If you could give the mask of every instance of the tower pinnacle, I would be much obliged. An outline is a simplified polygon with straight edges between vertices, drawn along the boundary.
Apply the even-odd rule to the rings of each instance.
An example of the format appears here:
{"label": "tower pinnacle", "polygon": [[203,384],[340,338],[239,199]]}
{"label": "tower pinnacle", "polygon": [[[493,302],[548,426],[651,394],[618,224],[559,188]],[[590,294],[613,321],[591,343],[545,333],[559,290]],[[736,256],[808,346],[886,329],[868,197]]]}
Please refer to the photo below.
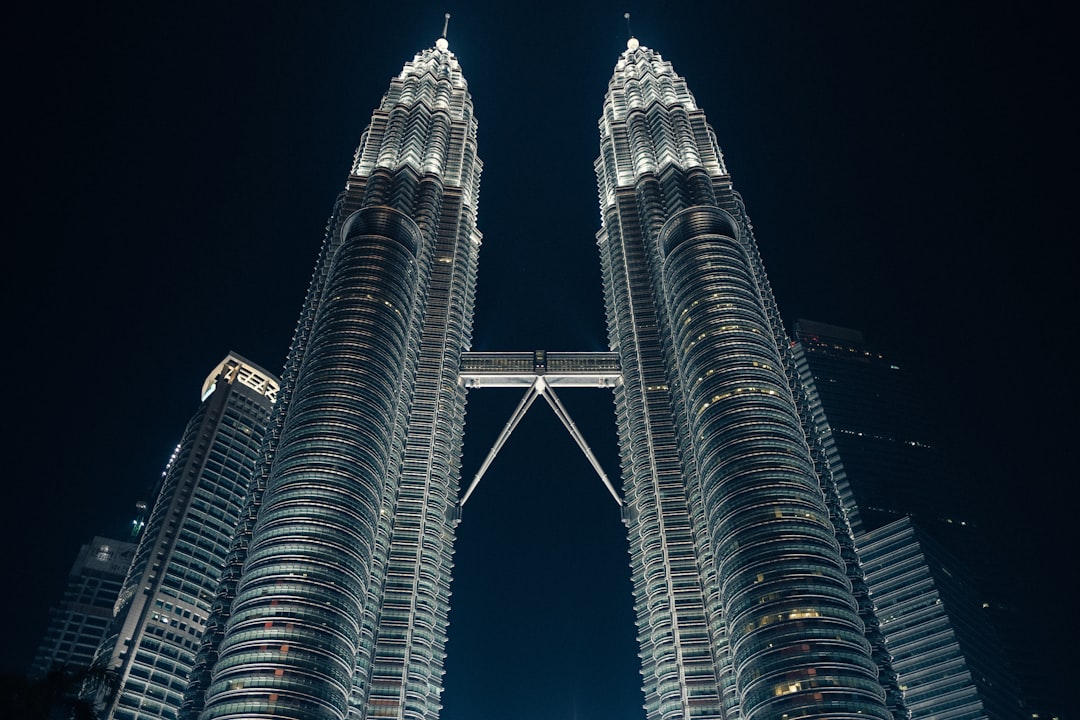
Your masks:
{"label": "tower pinnacle", "polygon": [[451,16],[449,12],[444,15],[444,27],[441,35],[436,42],[437,49],[444,51],[448,50],[448,41],[446,37],[448,29],[448,23]]}
{"label": "tower pinnacle", "polygon": [[640,43],[634,36],[631,31],[630,24],[630,13],[628,12],[623,14],[626,21],[628,37],[627,46],[627,50],[635,50],[639,47]]}

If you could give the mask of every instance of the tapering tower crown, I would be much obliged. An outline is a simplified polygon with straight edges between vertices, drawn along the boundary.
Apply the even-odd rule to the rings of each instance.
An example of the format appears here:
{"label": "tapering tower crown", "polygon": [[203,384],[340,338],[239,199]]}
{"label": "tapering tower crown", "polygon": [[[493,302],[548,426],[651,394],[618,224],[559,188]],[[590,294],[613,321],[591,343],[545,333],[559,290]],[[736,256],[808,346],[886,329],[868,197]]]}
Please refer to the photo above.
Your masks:
{"label": "tapering tower crown", "polygon": [[378,169],[394,172],[407,168],[418,174],[431,173],[438,174],[445,185],[463,188],[466,203],[475,208],[482,164],[476,157],[476,137],[477,125],[473,112],[473,105],[461,67],[445,38],[439,38],[437,46],[418,53],[392,81],[360,142],[351,171],[352,176],[369,176]]}
{"label": "tapering tower crown", "polygon": [[[658,173],[670,167],[682,169],[701,168],[714,176],[726,175],[727,171],[717,141],[683,78],[676,74],[670,62],[664,60],[660,54],[640,44],[636,38],[631,38],[626,49],[619,57],[604,100],[603,115],[599,122],[602,152],[598,173],[602,171],[601,186],[613,187],[631,184],[644,173]],[[647,121],[643,124],[629,123],[631,113],[640,112]]]}

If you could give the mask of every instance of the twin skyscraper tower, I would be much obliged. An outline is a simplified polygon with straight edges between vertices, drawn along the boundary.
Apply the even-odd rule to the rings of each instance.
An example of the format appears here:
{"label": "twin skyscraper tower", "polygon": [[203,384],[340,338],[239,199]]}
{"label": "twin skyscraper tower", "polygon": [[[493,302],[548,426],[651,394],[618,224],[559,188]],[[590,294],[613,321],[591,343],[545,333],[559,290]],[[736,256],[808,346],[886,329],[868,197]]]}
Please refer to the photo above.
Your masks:
{"label": "twin skyscraper tower", "polygon": [[345,189],[336,203],[291,347],[252,488],[207,627],[181,715],[186,718],[435,719],[440,712],[454,540],[461,504],[460,464],[467,390],[466,366],[520,380],[536,394],[592,367],[613,387],[621,458],[623,516],[628,533],[646,718],[731,720],[898,718],[905,714],[879,638],[838,488],[833,480],[741,199],[734,190],[713,132],[682,78],[656,53],[631,39],[617,62],[604,102],[596,170],[601,208],[600,251],[611,353],[469,358],[480,235],[476,223],[481,170],[472,102],[458,60],[443,37],[395,76],[361,140]]}

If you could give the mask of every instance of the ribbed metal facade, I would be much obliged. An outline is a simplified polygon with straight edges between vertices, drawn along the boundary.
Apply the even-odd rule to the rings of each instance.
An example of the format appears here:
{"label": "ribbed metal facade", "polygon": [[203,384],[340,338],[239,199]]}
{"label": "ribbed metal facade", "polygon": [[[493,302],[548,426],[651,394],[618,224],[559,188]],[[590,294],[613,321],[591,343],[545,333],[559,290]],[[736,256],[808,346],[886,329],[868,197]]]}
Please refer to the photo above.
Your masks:
{"label": "ribbed metal facade", "polygon": [[440,709],[465,394],[457,380],[461,354],[469,344],[480,233],[475,224],[481,164],[476,155],[476,127],[471,100],[457,60],[443,42],[417,55],[392,82],[363,137],[346,187],[335,207],[284,371],[284,385],[260,471],[222,584],[185,707],[184,717],[223,718],[432,718]]}
{"label": "ribbed metal facade", "polygon": [[99,649],[97,661],[117,672],[119,687],[106,709],[106,716],[115,720],[176,719],[215,593],[246,498],[278,386],[278,379],[232,352],[207,375],[201,394],[202,400],[167,468],[116,606],[112,632]]}
{"label": "ribbed metal facade", "polygon": [[775,719],[780,718],[891,718],[852,587],[850,542],[839,501],[817,471],[805,406],[783,330],[741,199],[734,191],[713,133],[683,80],[661,56],[632,40],[615,67],[600,122],[601,154],[596,163],[602,219],[599,235],[610,344],[620,357],[624,380],[615,393],[647,718]]}

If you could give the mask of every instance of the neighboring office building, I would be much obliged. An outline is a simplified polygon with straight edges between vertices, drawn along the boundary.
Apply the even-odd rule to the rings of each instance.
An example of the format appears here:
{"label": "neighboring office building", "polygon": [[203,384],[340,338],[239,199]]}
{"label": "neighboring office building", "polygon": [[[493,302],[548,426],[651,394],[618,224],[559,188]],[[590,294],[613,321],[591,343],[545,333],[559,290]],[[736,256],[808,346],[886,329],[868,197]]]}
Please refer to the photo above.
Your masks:
{"label": "neighboring office building", "polygon": [[973,524],[966,498],[947,479],[944,459],[935,442],[935,432],[920,401],[921,384],[907,371],[869,346],[860,331],[800,318],[794,325],[796,344],[794,350],[800,364],[803,384],[812,384],[825,414],[834,445],[833,464],[839,456],[844,476],[845,502],[855,535],[882,526],[907,515],[914,515],[950,546],[973,546],[978,541],[974,534],[962,530]]}
{"label": "neighboring office building", "polygon": [[1031,717],[1021,706],[1001,645],[988,623],[979,591],[961,563],[910,518],[904,518],[860,536],[857,541],[871,596],[877,611],[913,720],[1020,720]]}
{"label": "neighboring office building", "polygon": [[175,718],[231,541],[246,499],[254,466],[278,386],[277,378],[231,352],[208,376],[202,388],[201,402],[167,468],[118,602],[111,635],[100,647],[98,661],[118,672],[119,688],[106,708],[107,717],[119,720]]}
{"label": "neighboring office building", "polygon": [[943,456],[934,442],[921,404],[919,383],[897,365],[867,345],[861,331],[800,319],[795,325],[796,344],[793,348],[801,380],[806,391],[851,523],[866,576],[867,585],[913,718],[1014,719],[1025,718],[1019,691],[988,613],[994,588],[989,573],[980,572],[988,561],[986,549],[961,495],[947,479]]}
{"label": "neighboring office building", "polygon": [[91,667],[98,647],[105,638],[113,616],[113,610],[125,577],[132,562],[136,545],[133,543],[95,536],[91,543],[82,546],[69,574],[62,601],[50,611],[50,622],[43,640],[36,653],[29,672],[31,678],[41,678],[54,669],[62,669],[66,672],[78,673]]}
{"label": "neighboring office building", "polygon": [[[459,463],[465,395],[458,371],[469,341],[479,240],[475,219],[480,168],[471,100],[456,58],[442,37],[394,78],[362,139],[346,188],[335,208],[285,371],[268,458],[256,475],[255,509],[238,536],[185,703],[183,717],[278,716],[296,718],[395,717],[436,718],[440,708],[452,548],[459,511]],[[841,509],[825,502],[789,374],[793,362],[741,200],[734,192],[711,130],[682,79],[657,54],[632,41],[618,63],[604,104],[598,172],[604,228],[599,233],[612,348],[620,355],[624,378],[616,394],[647,718],[892,718],[850,584],[849,529],[830,520]]]}

